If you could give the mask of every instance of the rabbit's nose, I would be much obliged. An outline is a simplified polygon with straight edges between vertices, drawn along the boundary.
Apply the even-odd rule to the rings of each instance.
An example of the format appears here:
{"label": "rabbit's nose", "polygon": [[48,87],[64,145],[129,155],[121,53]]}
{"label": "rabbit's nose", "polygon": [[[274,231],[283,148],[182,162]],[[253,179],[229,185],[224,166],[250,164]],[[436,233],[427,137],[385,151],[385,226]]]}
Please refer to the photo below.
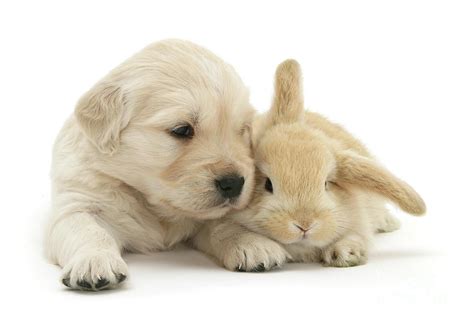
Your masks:
{"label": "rabbit's nose", "polygon": [[314,222],[309,224],[293,223],[293,225],[305,234],[307,232],[315,227],[316,223]]}
{"label": "rabbit's nose", "polygon": [[301,226],[295,223],[294,222],[294,226],[295,226],[303,232],[304,232],[304,233],[308,231],[310,229],[304,228]]}

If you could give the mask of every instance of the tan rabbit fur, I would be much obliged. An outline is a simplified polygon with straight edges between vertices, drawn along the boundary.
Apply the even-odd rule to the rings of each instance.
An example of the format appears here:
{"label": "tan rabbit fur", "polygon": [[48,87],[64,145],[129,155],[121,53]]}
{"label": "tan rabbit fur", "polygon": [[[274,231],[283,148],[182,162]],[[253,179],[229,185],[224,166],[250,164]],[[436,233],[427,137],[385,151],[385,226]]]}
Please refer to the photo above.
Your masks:
{"label": "tan rabbit fur", "polygon": [[[282,63],[277,69],[275,83],[275,95],[271,110],[254,121],[252,139],[257,169],[255,195],[248,208],[234,213],[208,226],[208,230],[213,230],[213,236],[222,235],[214,240],[221,240],[218,249],[229,243],[225,253],[213,253],[228,269],[253,270],[265,270],[282,264],[287,259],[300,262],[322,261],[325,265],[343,267],[366,263],[368,245],[374,232],[392,231],[399,227],[398,221],[390,215],[384,205],[388,199],[408,213],[421,216],[425,211],[425,205],[422,199],[409,185],[397,178],[377,163],[361,143],[341,127],[330,122],[320,115],[304,111],[300,69],[297,61],[289,60]],[[268,237],[264,242],[255,233]],[[253,238],[260,244],[248,245]],[[224,228],[225,234],[218,232]]]}

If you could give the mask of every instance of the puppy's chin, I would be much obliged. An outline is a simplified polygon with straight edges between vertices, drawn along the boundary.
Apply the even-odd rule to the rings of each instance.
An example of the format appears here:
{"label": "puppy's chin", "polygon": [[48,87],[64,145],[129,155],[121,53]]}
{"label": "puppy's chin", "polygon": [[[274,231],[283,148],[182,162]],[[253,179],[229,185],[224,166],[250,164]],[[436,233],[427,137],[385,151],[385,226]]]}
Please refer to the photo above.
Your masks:
{"label": "puppy's chin", "polygon": [[208,220],[221,218],[229,212],[231,208],[229,206],[225,206],[223,207],[219,207],[208,209],[210,210],[194,213],[190,213],[190,217],[197,220]]}
{"label": "puppy's chin", "polygon": [[244,208],[248,205],[250,197],[250,190],[244,188],[243,192],[239,197],[230,199],[224,199],[214,192],[201,194],[192,194],[188,191],[184,192],[181,191],[177,192],[170,189],[165,190],[169,192],[174,192],[167,195],[147,195],[147,200],[149,204],[158,209],[161,208],[160,213],[166,217],[170,214],[176,215],[197,220],[203,220],[216,219],[224,216],[231,210],[240,210]]}
{"label": "puppy's chin", "polygon": [[232,210],[238,210],[243,208],[247,205],[248,201],[246,200],[242,200],[240,198],[234,201],[228,200],[221,203],[215,206],[210,207],[206,209],[196,209],[198,210],[190,209],[180,209],[184,212],[184,216],[198,220],[206,220],[217,219],[222,217]]}
{"label": "puppy's chin", "polygon": [[197,220],[208,220],[217,219],[222,217],[228,213],[232,208],[228,205],[222,205],[224,206],[219,206],[207,209],[202,209],[195,211],[185,210],[181,210],[183,215],[183,216]]}
{"label": "puppy's chin", "polygon": [[197,220],[207,220],[216,219],[222,217],[228,213],[234,207],[229,201],[225,202],[221,202],[220,204],[214,206],[204,207],[197,209],[188,208],[181,205],[177,205],[171,200],[161,199],[156,203],[151,202],[157,206],[157,207],[164,208],[165,214],[166,217],[167,213],[173,214],[173,216],[180,215],[180,216]]}

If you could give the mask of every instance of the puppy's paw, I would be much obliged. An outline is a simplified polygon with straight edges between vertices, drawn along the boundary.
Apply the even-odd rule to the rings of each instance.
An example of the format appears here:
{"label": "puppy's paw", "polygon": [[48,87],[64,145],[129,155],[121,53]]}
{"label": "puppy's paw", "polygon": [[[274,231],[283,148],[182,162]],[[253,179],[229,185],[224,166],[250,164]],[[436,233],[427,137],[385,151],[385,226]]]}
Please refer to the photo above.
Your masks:
{"label": "puppy's paw", "polygon": [[386,213],[381,217],[377,224],[376,231],[376,232],[381,233],[391,232],[399,229],[401,224],[399,220],[390,214]]}
{"label": "puppy's paw", "polygon": [[348,267],[360,265],[367,263],[367,252],[366,248],[365,243],[357,238],[345,238],[335,243],[323,250],[321,259],[323,264],[326,266],[343,267]]}
{"label": "puppy's paw", "polygon": [[222,260],[225,267],[230,270],[245,272],[261,272],[280,267],[285,263],[290,256],[286,250],[281,245],[274,241],[265,237],[255,234],[247,234],[246,236],[242,236],[236,241],[230,244],[224,251],[223,259]]}
{"label": "puppy's paw", "polygon": [[111,252],[101,251],[90,253],[76,254],[63,269],[61,280],[64,285],[73,289],[89,291],[96,291],[113,288],[120,284],[127,278],[128,272],[127,265],[120,256]]}

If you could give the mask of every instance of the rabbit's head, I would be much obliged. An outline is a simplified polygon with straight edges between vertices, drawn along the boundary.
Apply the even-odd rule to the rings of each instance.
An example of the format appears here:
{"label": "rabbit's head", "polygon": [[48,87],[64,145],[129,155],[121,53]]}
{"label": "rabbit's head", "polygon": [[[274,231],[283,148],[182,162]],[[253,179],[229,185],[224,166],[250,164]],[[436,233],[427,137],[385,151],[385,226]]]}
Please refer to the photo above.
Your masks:
{"label": "rabbit's head", "polygon": [[311,127],[305,124],[300,69],[298,63],[293,60],[287,60],[278,67],[275,78],[275,91],[272,109],[255,123],[253,139],[257,169],[257,179],[254,199],[248,211],[241,213],[239,221],[250,229],[285,244],[302,243],[319,247],[323,247],[351,229],[351,211],[344,207],[353,196],[354,192],[367,190],[384,196],[394,202],[407,212],[419,215],[425,212],[424,203],[414,190],[372,160],[342,147],[322,131]]}

